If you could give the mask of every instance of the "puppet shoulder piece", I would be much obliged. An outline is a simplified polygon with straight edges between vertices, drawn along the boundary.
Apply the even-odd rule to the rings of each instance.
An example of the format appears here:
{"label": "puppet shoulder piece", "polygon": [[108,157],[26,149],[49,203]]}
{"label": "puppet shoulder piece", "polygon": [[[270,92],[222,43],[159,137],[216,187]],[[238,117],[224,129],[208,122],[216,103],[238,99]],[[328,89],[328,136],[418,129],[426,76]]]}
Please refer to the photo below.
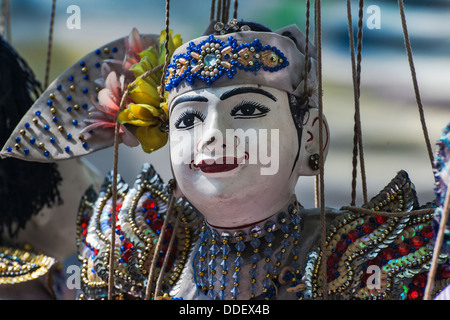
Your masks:
{"label": "puppet shoulder piece", "polygon": [[9,300],[12,296],[18,299],[53,299],[56,297],[53,289],[52,278],[52,271],[57,264],[55,259],[51,257],[42,254],[38,254],[28,250],[4,246],[0,246],[0,297],[4,294]]}
{"label": "puppet shoulder piece", "polygon": [[[328,295],[330,299],[365,299],[414,300],[423,298],[434,247],[434,235],[432,225],[434,206],[430,204],[424,207],[419,207],[414,186],[405,171],[400,171],[394,179],[377,195],[361,208],[343,207],[347,212],[334,219],[327,230],[326,243],[326,258],[322,260],[323,254],[319,244],[309,253],[303,279],[305,288],[300,297],[307,299],[321,299],[323,290],[321,272],[323,263],[326,263]],[[442,253],[438,260],[439,266],[435,281],[433,296],[450,283],[450,268],[448,256]]]}
{"label": "puppet shoulder piece", "polygon": [[[82,263],[82,288],[83,294],[78,298],[85,299],[102,299],[108,296],[109,260],[111,232],[116,232],[115,241],[114,272],[115,280],[114,297],[121,299],[140,299],[145,297],[150,267],[155,259],[155,270],[151,285],[154,286],[163,268],[162,283],[162,293],[168,292],[178,279],[187,260],[188,254],[196,234],[193,228],[189,227],[196,219],[196,211],[186,202],[182,199],[175,201],[171,217],[166,221],[169,203],[169,195],[168,188],[151,165],[145,164],[133,187],[129,187],[119,175],[117,187],[118,192],[117,203],[116,229],[112,231],[112,173],[107,176],[98,194],[92,189],[87,190],[81,201],[78,214],[77,239],[79,258]],[[164,231],[162,244],[159,251],[155,256],[156,243],[163,229]],[[174,239],[170,241],[173,233]],[[163,228],[166,222],[167,228]]]}

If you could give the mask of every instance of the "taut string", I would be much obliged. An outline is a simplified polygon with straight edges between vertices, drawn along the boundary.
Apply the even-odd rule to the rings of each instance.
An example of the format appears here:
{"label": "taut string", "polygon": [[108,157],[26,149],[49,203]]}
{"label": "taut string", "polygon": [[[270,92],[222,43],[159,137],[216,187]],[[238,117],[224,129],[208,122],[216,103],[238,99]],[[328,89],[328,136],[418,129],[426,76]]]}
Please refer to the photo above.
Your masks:
{"label": "taut string", "polygon": [[46,66],[45,75],[44,88],[47,88],[48,86],[50,70],[51,60],[51,55],[53,40],[54,19],[55,19],[56,0],[53,0],[52,5],[51,15],[49,32],[48,43],[47,53]]}
{"label": "taut string", "polygon": [[319,144],[320,148],[319,153],[320,168],[319,179],[320,208],[321,222],[321,229],[322,265],[321,263],[322,271],[322,281],[323,299],[328,300],[327,270],[326,243],[326,225],[325,206],[324,183],[324,167],[323,144],[323,121],[322,76],[322,67],[321,22],[321,0],[316,0],[315,5],[315,27],[317,48],[318,72],[318,97],[319,119]]}
{"label": "taut string", "polygon": [[[114,279],[114,261],[115,239],[116,220],[115,218],[117,213],[116,209],[117,203],[117,178],[118,172],[119,140],[120,124],[117,116],[115,125],[114,138],[113,170],[112,193],[112,218],[110,247],[109,262],[108,292],[108,299],[111,300],[113,295]],[[157,72],[162,69],[164,65],[162,64],[146,72],[139,77],[129,85],[123,94],[120,105],[117,115],[125,109],[126,100],[128,96],[129,92],[135,85],[138,79],[144,79],[152,74]]]}
{"label": "taut string", "polygon": [[236,19],[237,19],[238,11],[238,0],[234,0],[234,9],[233,18]]}
{"label": "taut string", "polygon": [[[167,213],[160,233],[158,239],[154,252],[149,272],[146,288],[145,299],[150,301],[151,297],[151,288],[153,280],[153,276],[155,271],[156,265],[160,251],[160,250],[164,237],[170,217],[172,211],[173,211],[175,200],[175,196],[173,192],[172,192],[169,197]],[[161,268],[160,274],[163,272]],[[156,298],[156,290],[155,294],[154,298]],[[165,260],[167,262],[167,256]],[[176,232],[174,230],[173,234]]]}
{"label": "taut string", "polygon": [[215,6],[216,1],[214,0],[212,0],[211,3],[210,17],[210,21],[214,20]]}
{"label": "taut string", "polygon": [[424,300],[431,300],[431,293],[434,287],[434,283],[436,275],[439,255],[441,250],[444,239],[446,225],[448,218],[450,207],[450,194],[448,186],[447,188],[446,197],[444,203],[441,220],[439,223],[439,229],[436,238],[433,251],[432,259],[429,272],[427,277],[427,281],[424,294]]}
{"label": "taut string", "polygon": [[404,9],[403,0],[398,1],[399,6],[402,24],[405,46],[407,52],[408,60],[411,72],[416,101],[417,102],[420,118],[421,123],[428,154],[431,164],[432,170],[434,170],[434,158],[432,149],[429,137],[422,103],[416,74],[412,53],[411,45],[409,37]]}
{"label": "taut string", "polygon": [[[420,94],[413,58],[410,40],[408,32],[403,0],[398,0],[404,38],[404,41],[409,63],[414,90],[424,137],[429,158],[433,172],[434,174],[434,158],[424,114],[424,110]],[[448,190],[447,191],[444,207],[438,233],[436,239],[431,264],[424,295],[424,300],[430,300],[432,290],[434,286],[434,283],[437,267],[438,258],[442,244],[445,231],[445,226],[448,219],[449,203],[449,198],[450,198]]]}
{"label": "taut string", "polygon": [[223,1],[225,0],[218,0],[218,2],[216,14],[216,21],[220,22],[221,20],[222,22],[221,17],[221,10],[223,5]]}
{"label": "taut string", "polygon": [[305,59],[304,86],[303,92],[304,96],[304,99],[308,99],[308,83],[307,85],[308,78],[309,48],[309,39],[310,19],[310,0],[306,0],[306,17],[305,38]]}
{"label": "taut string", "polygon": [[406,212],[394,212],[376,211],[359,207],[349,206],[343,206],[340,210],[357,212],[363,214],[365,214],[373,216],[381,216],[391,218],[409,216],[415,216],[429,214],[431,214],[436,210],[432,208],[414,210]]}
{"label": "taut string", "polygon": [[354,119],[354,128],[353,151],[352,166],[353,164],[352,177],[351,205],[354,206],[356,202],[356,189],[357,167],[358,159],[357,161],[358,151],[359,151],[361,175],[362,182],[363,198],[364,203],[367,203],[368,199],[367,194],[367,186],[365,169],[364,152],[363,147],[360,113],[361,62],[362,42],[363,34],[362,36],[363,22],[363,0],[359,0],[359,14],[357,40],[357,48],[356,59],[355,56],[355,49],[353,36],[353,32],[351,8],[351,1],[347,0],[347,11],[349,35],[351,58],[354,95],[355,110]]}
{"label": "taut string", "polygon": [[[166,267],[175,241],[178,228],[180,224],[181,217],[187,205],[187,201],[185,199],[181,208],[181,209],[178,213],[178,214],[175,218],[175,224],[173,228],[173,231],[170,238],[167,250],[165,254],[163,265],[161,266],[161,270],[157,280],[155,291],[155,295],[154,296],[155,298],[159,296],[162,284],[163,276],[165,272]],[[166,217],[167,221],[168,217]]]}
{"label": "taut string", "polygon": [[165,20],[165,45],[164,43],[165,49],[165,61],[161,79],[160,89],[159,89],[161,97],[164,99],[165,85],[165,79],[167,68],[169,63],[169,59],[170,55],[168,46],[169,40],[169,31],[170,33],[169,26],[169,22],[170,4],[170,0],[166,0],[166,6],[165,11],[166,9]]}

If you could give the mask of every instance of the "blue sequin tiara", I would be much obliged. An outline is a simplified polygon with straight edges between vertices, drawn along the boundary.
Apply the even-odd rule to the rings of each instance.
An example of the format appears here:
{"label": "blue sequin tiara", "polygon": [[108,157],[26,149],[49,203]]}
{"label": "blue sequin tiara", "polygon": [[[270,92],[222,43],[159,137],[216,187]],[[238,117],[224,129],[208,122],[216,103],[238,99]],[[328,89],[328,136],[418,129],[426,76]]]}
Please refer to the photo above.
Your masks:
{"label": "blue sequin tiara", "polygon": [[289,62],[283,53],[276,47],[268,45],[263,45],[258,38],[249,43],[238,44],[237,40],[229,35],[227,43],[211,35],[197,45],[193,42],[190,42],[185,53],[178,54],[174,56],[172,62],[167,69],[165,87],[168,91],[178,86],[181,82],[185,80],[192,86],[197,79],[210,85],[216,80],[226,75],[231,80],[238,71],[253,72],[255,75],[262,70],[266,72],[275,72],[288,66]]}

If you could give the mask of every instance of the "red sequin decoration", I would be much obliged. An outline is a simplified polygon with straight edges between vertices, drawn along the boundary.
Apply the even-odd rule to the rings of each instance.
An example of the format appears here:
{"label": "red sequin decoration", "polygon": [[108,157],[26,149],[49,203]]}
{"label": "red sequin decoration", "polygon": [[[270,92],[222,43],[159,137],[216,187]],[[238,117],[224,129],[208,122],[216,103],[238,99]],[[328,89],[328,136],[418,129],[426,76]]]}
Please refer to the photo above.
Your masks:
{"label": "red sequin decoration", "polygon": [[384,216],[375,216],[375,220],[380,224],[381,224],[387,221],[388,218]]}
{"label": "red sequin decoration", "polygon": [[148,220],[152,221],[153,220],[157,218],[158,214],[158,212],[152,209],[148,210],[145,214],[145,219]]}
{"label": "red sequin decoration", "polygon": [[450,277],[450,265],[448,264],[444,264],[446,265],[441,265],[438,270],[438,274],[444,279],[446,279]]}
{"label": "red sequin decoration", "polygon": [[164,223],[164,220],[160,218],[158,218],[153,220],[152,220],[150,224],[151,228],[155,231],[160,231]]}
{"label": "red sequin decoration", "polygon": [[142,207],[145,208],[147,210],[154,209],[156,205],[156,202],[152,199],[147,199],[143,202]]}
{"label": "red sequin decoration", "polygon": [[124,240],[122,246],[126,249],[131,249],[133,248],[133,244],[126,240]]}
{"label": "red sequin decoration", "polygon": [[330,267],[334,266],[333,265],[338,263],[340,259],[338,255],[335,253],[334,253],[328,257],[327,265]]}
{"label": "red sequin decoration", "polygon": [[415,236],[409,240],[412,246],[416,249],[418,249],[423,246],[424,242],[424,240],[422,236]]}
{"label": "red sequin decoration", "polygon": [[361,228],[362,230],[365,234],[369,234],[373,232],[374,231],[374,227],[373,225],[369,223],[364,223],[366,224],[363,224]]}
{"label": "red sequin decoration", "polygon": [[405,243],[401,243],[400,245],[399,243],[398,250],[399,256],[404,256],[410,253],[411,251],[411,246]]}
{"label": "red sequin decoration", "polygon": [[421,232],[423,237],[430,239],[434,237],[434,235],[433,228],[431,226],[427,226],[423,228],[422,232]]}
{"label": "red sequin decoration", "polygon": [[417,288],[413,287],[415,288],[410,288],[408,291],[407,296],[409,300],[421,300],[423,296],[423,293],[421,289]]}
{"label": "red sequin decoration", "polygon": [[329,268],[329,270],[327,272],[327,282],[331,282],[332,281],[337,278],[336,277],[335,275],[337,271],[337,270],[333,268]]}
{"label": "red sequin decoration", "polygon": [[131,257],[132,251],[131,249],[126,249],[122,254],[122,258],[124,263],[127,263],[128,262],[130,257]]}
{"label": "red sequin decoration", "polygon": [[389,260],[393,259],[395,257],[395,253],[394,249],[390,248],[386,248],[381,251],[381,255],[382,259]]}
{"label": "red sequin decoration", "polygon": [[412,281],[414,285],[415,286],[419,288],[425,288],[427,280],[427,276],[426,273],[421,273],[416,275],[415,275],[412,280]]}
{"label": "red sequin decoration", "polygon": [[341,253],[344,253],[346,250],[348,246],[348,244],[346,240],[347,239],[343,239],[339,241],[336,245],[336,250]]}
{"label": "red sequin decoration", "polygon": [[359,238],[360,237],[359,232],[358,230],[351,230],[347,235],[349,239],[353,242]]}

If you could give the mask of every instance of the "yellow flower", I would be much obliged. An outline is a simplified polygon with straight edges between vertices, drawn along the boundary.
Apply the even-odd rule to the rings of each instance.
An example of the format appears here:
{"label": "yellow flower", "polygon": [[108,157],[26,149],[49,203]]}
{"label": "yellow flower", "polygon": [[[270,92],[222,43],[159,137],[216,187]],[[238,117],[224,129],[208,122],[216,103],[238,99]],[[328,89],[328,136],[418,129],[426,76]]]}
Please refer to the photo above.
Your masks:
{"label": "yellow flower", "polygon": [[160,130],[159,123],[158,125],[152,126],[139,127],[136,131],[136,135],[137,139],[141,142],[142,147],[145,152],[150,153],[164,146],[167,142],[168,138],[168,134]]}
{"label": "yellow flower", "polygon": [[160,117],[162,113],[163,115],[163,110],[159,108],[152,106],[144,104],[129,104],[128,107],[119,114],[119,121],[121,124],[126,123],[136,126],[143,126],[154,125],[160,122]]}
{"label": "yellow flower", "polygon": [[160,104],[160,108],[165,112],[166,118],[167,119],[169,118],[168,107],[168,96],[169,94],[166,90],[164,93],[164,99]]}
{"label": "yellow flower", "polygon": [[155,48],[151,46],[145,50],[138,54],[141,58],[141,60],[146,57],[148,58],[150,62],[155,68],[158,64],[158,53],[157,53]]}
{"label": "yellow flower", "polygon": [[[152,69],[158,66],[158,56],[155,49],[153,47],[149,47],[148,49],[140,53],[141,58],[140,62],[132,66],[129,70],[133,72],[134,76],[137,78],[139,77],[147,71]],[[158,71],[144,78],[144,80],[154,87],[156,88],[161,84],[162,71]]]}
{"label": "yellow flower", "polygon": [[129,97],[135,102],[139,104],[147,104],[155,106],[159,106],[162,99],[161,98],[156,88],[141,78],[137,78],[134,86],[129,92],[128,98]]}
{"label": "yellow flower", "polygon": [[[159,40],[159,48],[150,47],[139,53],[140,61],[129,68],[136,78],[133,87],[129,89],[128,97],[134,102],[128,104],[125,110],[121,111],[118,117],[119,123],[136,126],[136,136],[145,152],[149,153],[162,147],[167,143],[168,138],[168,134],[160,129],[161,123],[168,120],[168,92],[164,92],[164,97],[160,96],[158,88],[161,84],[162,73],[162,69],[144,78],[140,78],[144,73],[160,65],[165,63],[165,31],[162,31]],[[172,32],[170,29],[168,43],[169,59],[176,48],[183,44],[180,35],[172,36]]]}

